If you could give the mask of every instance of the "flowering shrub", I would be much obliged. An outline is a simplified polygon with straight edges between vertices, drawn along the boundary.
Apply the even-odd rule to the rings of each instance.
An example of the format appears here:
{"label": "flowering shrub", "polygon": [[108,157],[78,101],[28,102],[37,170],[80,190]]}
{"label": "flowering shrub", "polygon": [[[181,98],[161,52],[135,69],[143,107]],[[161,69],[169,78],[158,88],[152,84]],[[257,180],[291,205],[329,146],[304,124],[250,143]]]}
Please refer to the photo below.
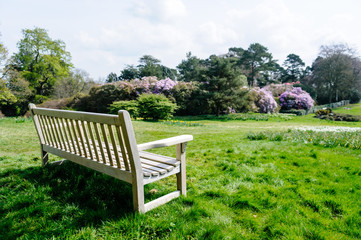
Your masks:
{"label": "flowering shrub", "polygon": [[309,94],[305,91],[304,91],[299,87],[295,87],[290,91],[286,91],[282,93],[279,99],[282,109],[286,109],[286,110],[294,108],[295,109],[309,109],[314,105],[314,101]]}
{"label": "flowering shrub", "polygon": [[160,80],[156,82],[154,88],[153,93],[158,94],[162,93],[165,94],[169,94],[169,92],[179,83],[176,81],[174,81],[169,78],[165,78],[167,79]]}
{"label": "flowering shrub", "polygon": [[250,92],[252,108],[254,111],[262,113],[273,113],[277,111],[278,106],[275,100],[272,95],[272,93],[263,89],[257,88],[253,88]]}
{"label": "flowering shrub", "polygon": [[292,90],[292,85],[286,84],[269,84],[271,85],[267,85],[262,88],[263,90],[271,92],[274,97],[279,97],[283,92]]}
{"label": "flowering shrub", "polygon": [[137,97],[138,96],[144,93],[151,93],[154,89],[155,84],[159,81],[158,80],[157,77],[153,76],[149,76],[151,77],[143,77],[140,79],[135,79],[130,81],[130,84],[133,85],[134,88],[136,92]]}

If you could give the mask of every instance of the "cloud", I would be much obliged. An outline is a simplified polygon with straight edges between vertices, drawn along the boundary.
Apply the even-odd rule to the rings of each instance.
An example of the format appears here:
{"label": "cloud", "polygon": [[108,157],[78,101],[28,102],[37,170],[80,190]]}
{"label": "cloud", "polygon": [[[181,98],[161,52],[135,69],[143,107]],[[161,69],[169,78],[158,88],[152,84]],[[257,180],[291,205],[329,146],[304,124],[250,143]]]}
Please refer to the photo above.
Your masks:
{"label": "cloud", "polygon": [[133,7],[134,15],[141,18],[145,18],[156,21],[160,21],[164,22],[173,21],[183,17],[187,15],[187,11],[184,3],[180,0],[160,0],[152,1],[140,0],[135,2]]}

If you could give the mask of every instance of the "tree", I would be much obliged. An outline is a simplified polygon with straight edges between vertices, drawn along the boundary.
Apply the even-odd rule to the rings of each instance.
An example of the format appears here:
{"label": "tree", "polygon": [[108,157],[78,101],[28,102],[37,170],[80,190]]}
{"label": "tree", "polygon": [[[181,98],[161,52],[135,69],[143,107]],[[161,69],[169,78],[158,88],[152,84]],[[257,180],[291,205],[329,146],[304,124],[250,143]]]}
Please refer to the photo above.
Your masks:
{"label": "tree", "polygon": [[202,60],[196,57],[197,56],[192,56],[192,53],[190,52],[189,51],[186,55],[187,60],[182,60],[182,61],[177,67],[181,75],[181,80],[188,82],[195,81],[199,81],[200,79],[201,61]]}
{"label": "tree", "polygon": [[206,72],[204,72],[202,81],[203,83],[203,87],[207,92],[207,96],[208,102],[212,112],[217,115],[225,113],[230,109],[242,110],[245,106],[245,99],[247,91],[248,90],[242,89],[244,82],[242,77],[242,73],[238,70],[233,68],[231,63],[227,59],[213,55],[210,58],[206,60],[207,67],[208,67]]}
{"label": "tree", "polygon": [[330,103],[336,101],[345,100],[350,98],[353,89],[355,89],[360,81],[360,64],[356,64],[361,60],[355,56],[355,51],[344,44],[337,44],[339,45],[322,46],[319,55],[312,65],[312,75],[310,83],[316,90],[318,103]]}
{"label": "tree", "polygon": [[22,31],[24,37],[17,44],[19,51],[12,56],[10,63],[7,67],[15,70],[21,73],[24,78],[29,82],[31,88],[35,94],[48,96],[52,94],[54,85],[59,78],[68,76],[72,65],[70,61],[71,59],[70,53],[66,51],[64,41],[51,39],[45,29],[35,28],[34,30],[26,29]]}
{"label": "tree", "polygon": [[249,86],[256,86],[261,79],[268,74],[262,75],[267,72],[274,69],[275,60],[273,60],[272,54],[268,52],[267,48],[258,43],[252,43],[247,50],[245,50],[240,58],[239,63],[242,66],[244,74],[248,77],[247,78]]}
{"label": "tree", "polygon": [[132,65],[127,65],[121,72],[120,76],[119,77],[120,80],[130,80],[138,78],[140,78],[140,74],[138,69]]}
{"label": "tree", "polygon": [[119,79],[117,75],[115,75],[117,74],[112,72],[107,76],[106,81],[108,83],[119,81]]}
{"label": "tree", "polygon": [[283,64],[283,65],[285,68],[285,72],[283,77],[282,82],[294,82],[299,81],[303,74],[304,70],[305,64],[299,56],[295,54],[289,54]]}
{"label": "tree", "polygon": [[[0,66],[2,65],[5,60],[6,60],[8,51],[7,50],[4,45],[0,42]],[[1,37],[1,33],[0,35]]]}
{"label": "tree", "polygon": [[163,77],[163,73],[160,64],[160,60],[157,59],[150,55],[144,55],[144,56],[140,58],[138,67],[140,74],[141,77],[148,76],[155,76],[159,79],[162,79]]}
{"label": "tree", "polygon": [[74,69],[76,70],[71,71],[68,76],[62,78],[57,81],[54,87],[54,98],[58,99],[71,97],[78,93],[83,93],[87,94],[90,91],[91,87],[95,85],[94,80],[90,78],[88,73],[86,71],[79,69]]}

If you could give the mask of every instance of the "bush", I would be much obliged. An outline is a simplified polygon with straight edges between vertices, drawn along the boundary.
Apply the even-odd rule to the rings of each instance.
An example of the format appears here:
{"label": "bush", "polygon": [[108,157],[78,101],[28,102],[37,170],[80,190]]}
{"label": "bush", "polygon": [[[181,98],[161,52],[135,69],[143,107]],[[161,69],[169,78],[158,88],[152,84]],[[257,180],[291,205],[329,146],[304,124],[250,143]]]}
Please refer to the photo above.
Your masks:
{"label": "bush", "polygon": [[314,101],[308,93],[304,91],[299,87],[295,87],[290,91],[285,91],[285,92],[281,94],[280,99],[279,97],[281,107],[283,110],[298,109],[309,109],[314,105]]}
{"label": "bush", "polygon": [[170,118],[178,106],[174,103],[173,103],[163,95],[161,94],[158,95],[154,94],[143,94],[139,96],[138,103],[139,116],[145,119],[150,119],[155,120],[162,119],[166,119]]}
{"label": "bush", "polygon": [[263,89],[257,88],[253,88],[250,92],[251,103],[252,107],[251,107],[255,112],[264,113],[273,113],[277,111],[278,106],[275,100],[272,95],[272,93]]}
{"label": "bush", "polygon": [[281,108],[280,113],[289,114],[294,114],[298,116],[305,115],[307,114],[307,111],[302,109],[292,109],[288,110],[282,109]]}
{"label": "bush", "polygon": [[119,110],[124,110],[128,111],[131,117],[135,119],[136,118],[139,116],[138,104],[137,101],[133,100],[129,101],[120,101],[114,102],[110,105],[109,110],[110,113],[113,114],[117,114]]}
{"label": "bush", "polygon": [[264,86],[262,89],[272,93],[272,94],[274,97],[278,97],[283,93],[287,91],[291,91],[292,89],[292,85],[284,84],[271,84]]}

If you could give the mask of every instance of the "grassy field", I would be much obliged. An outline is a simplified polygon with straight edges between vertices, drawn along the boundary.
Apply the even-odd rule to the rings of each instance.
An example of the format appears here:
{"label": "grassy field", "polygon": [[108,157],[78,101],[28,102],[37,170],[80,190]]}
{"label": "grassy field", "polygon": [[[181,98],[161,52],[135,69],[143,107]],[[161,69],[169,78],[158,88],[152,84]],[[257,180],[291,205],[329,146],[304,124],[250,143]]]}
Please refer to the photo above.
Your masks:
{"label": "grassy field", "polygon": [[[0,239],[281,239],[361,239],[361,133],[316,133],[308,131],[303,134],[293,128],[311,126],[361,127],[361,122],[333,122],[317,119],[312,116],[274,116],[256,115],[240,115],[227,118],[204,117],[178,118],[174,121],[160,122],[133,121],[138,143],[150,141],[182,134],[194,134],[194,141],[190,142],[187,149],[187,173],[188,197],[182,197],[142,215],[132,212],[131,189],[129,185],[117,180],[69,162],[59,166],[41,167],[39,143],[32,121],[21,118],[5,118],[0,120]],[[146,185],[146,201],[173,190],[175,186],[175,178]],[[157,153],[176,155],[173,148],[157,149]],[[350,110],[359,109],[361,105],[353,105]],[[59,159],[51,155],[51,161]],[[355,110],[354,114],[361,113]]]}

